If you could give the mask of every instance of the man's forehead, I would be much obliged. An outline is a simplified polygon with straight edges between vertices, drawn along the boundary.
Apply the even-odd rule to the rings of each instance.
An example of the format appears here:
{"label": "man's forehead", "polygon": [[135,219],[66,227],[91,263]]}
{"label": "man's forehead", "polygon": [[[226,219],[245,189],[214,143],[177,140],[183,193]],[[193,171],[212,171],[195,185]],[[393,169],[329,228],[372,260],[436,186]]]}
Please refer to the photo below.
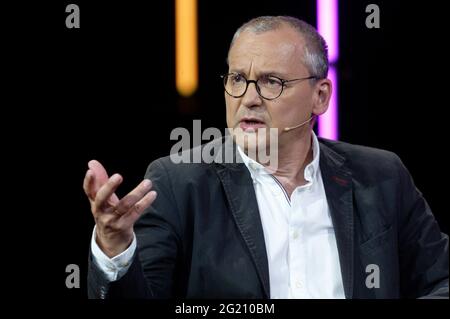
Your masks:
{"label": "man's forehead", "polygon": [[229,66],[237,71],[247,69],[253,64],[267,70],[273,70],[288,69],[294,67],[293,63],[299,62],[303,51],[303,42],[300,36],[274,30],[259,34],[255,34],[248,31],[241,34],[236,40],[233,46],[230,50],[228,60]]}

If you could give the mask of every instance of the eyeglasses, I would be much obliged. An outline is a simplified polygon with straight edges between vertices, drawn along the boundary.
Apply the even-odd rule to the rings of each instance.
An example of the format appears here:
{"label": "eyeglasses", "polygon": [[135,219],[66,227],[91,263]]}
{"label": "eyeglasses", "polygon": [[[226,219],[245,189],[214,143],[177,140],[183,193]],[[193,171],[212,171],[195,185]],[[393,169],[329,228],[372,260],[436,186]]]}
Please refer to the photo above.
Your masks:
{"label": "eyeglasses", "polygon": [[249,83],[254,83],[256,87],[258,94],[263,98],[267,100],[272,100],[278,98],[282,93],[286,83],[297,81],[301,81],[309,79],[313,79],[318,78],[315,76],[311,76],[303,78],[293,79],[289,80],[285,80],[272,75],[268,75],[261,77],[256,80],[247,80],[244,75],[237,73],[230,73],[221,76],[223,80],[224,87],[227,94],[233,97],[238,98],[242,97],[246,92],[248,88]]}

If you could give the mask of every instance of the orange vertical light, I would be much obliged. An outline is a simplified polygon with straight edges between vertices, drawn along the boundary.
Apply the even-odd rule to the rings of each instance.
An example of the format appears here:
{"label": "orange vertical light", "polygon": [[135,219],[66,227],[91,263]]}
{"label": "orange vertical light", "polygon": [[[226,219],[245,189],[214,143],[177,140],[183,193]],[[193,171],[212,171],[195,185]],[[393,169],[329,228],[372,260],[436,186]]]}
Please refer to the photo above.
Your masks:
{"label": "orange vertical light", "polygon": [[176,0],[175,5],[175,16],[176,24],[175,28],[176,36],[175,34],[176,40],[175,46],[176,50],[176,86],[178,93],[186,97],[193,94],[196,90],[198,86],[198,52],[197,29],[197,0]]}

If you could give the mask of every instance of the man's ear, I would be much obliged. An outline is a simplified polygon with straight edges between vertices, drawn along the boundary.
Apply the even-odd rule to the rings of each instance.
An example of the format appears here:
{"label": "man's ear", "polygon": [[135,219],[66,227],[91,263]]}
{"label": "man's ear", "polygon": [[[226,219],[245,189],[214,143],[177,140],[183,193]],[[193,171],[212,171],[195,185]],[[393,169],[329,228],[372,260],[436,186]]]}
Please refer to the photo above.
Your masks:
{"label": "man's ear", "polygon": [[314,87],[313,106],[312,113],[316,115],[320,115],[326,112],[328,108],[331,97],[332,91],[332,82],[328,79],[320,79],[315,83]]}

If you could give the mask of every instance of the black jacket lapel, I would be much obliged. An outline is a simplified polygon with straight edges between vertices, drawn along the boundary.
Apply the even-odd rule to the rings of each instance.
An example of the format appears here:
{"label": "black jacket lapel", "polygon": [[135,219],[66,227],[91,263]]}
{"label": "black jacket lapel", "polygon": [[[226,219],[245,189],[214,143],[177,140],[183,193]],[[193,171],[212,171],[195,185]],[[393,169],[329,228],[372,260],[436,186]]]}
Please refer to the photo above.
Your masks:
{"label": "black jacket lapel", "polygon": [[[261,221],[256,196],[253,187],[251,176],[244,163],[236,163],[236,155],[234,154],[233,159],[233,163],[216,163],[215,166],[219,177],[222,184],[231,210],[237,226],[249,250],[256,267],[260,280],[261,280],[266,298],[270,298],[270,288],[268,262],[263,230]],[[231,147],[225,143],[225,148]],[[225,152],[230,152],[228,148]]]}
{"label": "black jacket lapel", "polygon": [[345,158],[335,152],[326,145],[326,141],[320,138],[320,167],[325,190],[335,231],[345,294],[346,298],[353,298],[354,266],[354,227],[353,206],[352,202],[353,194],[351,172],[345,165]]}

